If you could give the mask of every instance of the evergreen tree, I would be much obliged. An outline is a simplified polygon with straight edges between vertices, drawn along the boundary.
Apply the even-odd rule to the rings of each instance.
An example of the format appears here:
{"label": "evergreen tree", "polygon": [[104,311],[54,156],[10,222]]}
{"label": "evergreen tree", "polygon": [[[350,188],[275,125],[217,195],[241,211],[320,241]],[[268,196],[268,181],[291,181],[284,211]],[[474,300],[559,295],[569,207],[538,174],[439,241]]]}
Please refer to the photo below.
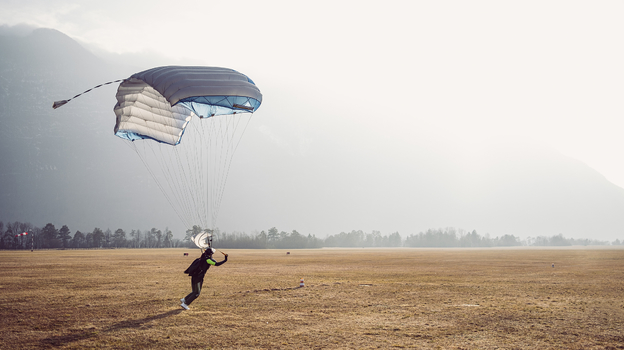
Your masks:
{"label": "evergreen tree", "polygon": [[111,230],[109,229],[108,229],[104,232],[103,247],[111,247],[113,244],[113,234]]}
{"label": "evergreen tree", "polygon": [[90,232],[86,234],[85,239],[85,246],[86,248],[90,248],[94,247],[94,239],[93,234],[94,233]]}
{"label": "evergreen tree", "polygon": [[120,228],[114,232],[112,240],[114,248],[124,247],[126,244],[126,234],[124,230]]}
{"label": "evergreen tree", "polygon": [[6,230],[3,235],[2,239],[4,243],[5,248],[8,249],[14,249],[16,248],[15,241],[15,236],[14,238],[15,233],[13,231],[11,223],[7,223],[7,227]]}
{"label": "evergreen tree", "polygon": [[72,237],[71,238],[71,233],[68,227],[69,226],[63,225],[61,229],[59,231],[59,237],[63,248],[68,248],[70,244],[69,244]]}
{"label": "evergreen tree", "polygon": [[78,231],[77,230],[73,237],[72,242],[72,247],[77,248],[85,248],[86,246],[85,236],[82,232]]}
{"label": "evergreen tree", "polygon": [[101,229],[97,228],[96,227],[92,233],[92,245],[91,247],[97,248],[101,248],[105,242],[105,237],[104,233]]}
{"label": "evergreen tree", "polygon": [[61,241],[59,237],[59,233],[53,224],[49,223],[43,228],[41,233],[43,237],[43,248],[59,248],[61,245]]}

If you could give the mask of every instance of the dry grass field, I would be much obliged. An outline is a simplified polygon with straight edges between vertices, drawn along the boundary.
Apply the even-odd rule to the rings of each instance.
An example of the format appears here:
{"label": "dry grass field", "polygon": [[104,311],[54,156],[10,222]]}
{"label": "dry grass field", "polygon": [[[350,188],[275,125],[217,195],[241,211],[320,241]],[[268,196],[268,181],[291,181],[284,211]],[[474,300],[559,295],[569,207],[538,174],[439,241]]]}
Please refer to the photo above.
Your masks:
{"label": "dry grass field", "polygon": [[[179,300],[190,291],[190,278],[181,273],[199,253],[199,249],[0,251],[0,349],[77,349],[100,348],[125,349],[364,349],[377,348],[462,349],[624,349],[624,249],[572,247],[557,249],[344,249],[292,250],[290,256],[283,250],[231,250],[228,263],[209,270],[202,294],[186,312],[179,307]],[[305,279],[305,287],[299,288],[300,277]]]}

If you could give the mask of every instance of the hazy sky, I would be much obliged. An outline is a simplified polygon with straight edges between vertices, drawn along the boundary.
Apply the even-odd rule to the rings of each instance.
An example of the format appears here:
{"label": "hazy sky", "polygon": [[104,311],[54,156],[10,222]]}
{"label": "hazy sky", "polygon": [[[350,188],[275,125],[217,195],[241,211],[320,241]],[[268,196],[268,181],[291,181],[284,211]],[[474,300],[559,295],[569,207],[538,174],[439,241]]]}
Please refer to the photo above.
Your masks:
{"label": "hazy sky", "polygon": [[115,53],[139,53],[167,56],[172,63],[231,67],[251,77],[264,93],[264,103],[255,116],[255,128],[292,156],[313,152],[323,134],[309,131],[323,129],[330,135],[354,138],[353,147],[370,147],[370,151],[383,153],[387,143],[389,152],[435,142],[438,152],[450,154],[475,167],[484,161],[484,150],[504,144],[547,146],[590,165],[619,187],[624,187],[624,102],[624,20],[624,2],[616,1],[320,1],[305,3],[290,1],[96,1],[0,0],[0,25],[26,24],[56,29],[83,43]]}
{"label": "hazy sky", "polygon": [[[345,124],[357,119],[364,127],[399,137],[409,138],[442,133],[451,147],[459,145],[471,157],[477,156],[484,140],[515,138],[548,145],[593,167],[619,186],[624,187],[624,139],[621,135],[624,124],[624,64],[624,4],[620,1],[382,1],[317,1],[313,3],[286,1],[93,1],[1,0],[0,23],[8,25],[23,23],[57,29],[76,39],[116,52],[154,52],[191,64],[233,67],[254,78],[260,87],[281,87],[303,95],[315,90],[314,100],[302,98],[305,104],[320,103],[319,96],[325,96],[328,108],[352,107],[353,116],[342,115]],[[289,105],[289,101],[265,93],[267,104]]]}

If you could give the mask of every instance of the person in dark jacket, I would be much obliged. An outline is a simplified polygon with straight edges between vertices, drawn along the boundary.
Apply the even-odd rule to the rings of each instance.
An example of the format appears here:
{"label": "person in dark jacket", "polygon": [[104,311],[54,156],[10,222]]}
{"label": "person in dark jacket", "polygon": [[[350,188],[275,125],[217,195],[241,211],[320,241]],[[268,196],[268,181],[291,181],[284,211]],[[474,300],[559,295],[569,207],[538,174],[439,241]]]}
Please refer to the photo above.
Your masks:
{"label": "person in dark jacket", "polygon": [[204,277],[210,266],[219,266],[223,264],[227,261],[228,255],[224,254],[225,257],[223,261],[218,262],[212,258],[215,251],[213,248],[208,248],[201,256],[196,264],[195,261],[185,272],[191,276],[192,292],[185,297],[181,299],[181,307],[188,310],[190,305],[200,294],[203,283]]}

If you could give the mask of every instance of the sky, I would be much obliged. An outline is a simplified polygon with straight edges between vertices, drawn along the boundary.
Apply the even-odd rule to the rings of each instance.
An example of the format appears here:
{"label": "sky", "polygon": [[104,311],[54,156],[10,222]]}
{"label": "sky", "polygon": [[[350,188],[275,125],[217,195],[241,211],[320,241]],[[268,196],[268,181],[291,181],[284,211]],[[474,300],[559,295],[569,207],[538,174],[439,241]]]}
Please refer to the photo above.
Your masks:
{"label": "sky", "polygon": [[455,157],[475,168],[486,163],[491,149],[510,146],[549,148],[587,164],[615,184],[624,188],[623,92],[624,63],[624,3],[617,1],[319,1],[308,3],[288,1],[94,1],[0,0],[0,30],[20,24],[57,29],[96,51],[151,59],[155,65],[167,63],[231,67],[253,78],[264,94],[263,104],[254,117],[253,128],[291,156],[313,155],[319,147],[328,147],[323,138],[349,138],[348,147],[398,158],[397,150],[419,148],[435,142],[437,154]]}
{"label": "sky", "polygon": [[[78,40],[115,53],[157,53],[180,62],[237,68],[257,80],[259,85],[272,85],[303,94],[330,95],[343,106],[358,105],[358,110],[350,117],[363,122],[365,127],[398,137],[424,137],[442,130],[452,145],[461,144],[468,156],[474,156],[483,145],[481,140],[512,137],[548,145],[593,167],[615,184],[624,187],[624,138],[620,137],[623,124],[624,48],[621,44],[624,34],[624,4],[620,1],[533,1],[511,2],[489,1],[383,1],[319,1],[312,4],[287,1],[177,1],[65,1],[1,0],[0,24],[9,26],[22,23],[56,29]],[[289,104],[269,95],[268,103]],[[416,117],[406,120],[401,115],[408,111]],[[379,123],[379,115],[390,122]]]}

